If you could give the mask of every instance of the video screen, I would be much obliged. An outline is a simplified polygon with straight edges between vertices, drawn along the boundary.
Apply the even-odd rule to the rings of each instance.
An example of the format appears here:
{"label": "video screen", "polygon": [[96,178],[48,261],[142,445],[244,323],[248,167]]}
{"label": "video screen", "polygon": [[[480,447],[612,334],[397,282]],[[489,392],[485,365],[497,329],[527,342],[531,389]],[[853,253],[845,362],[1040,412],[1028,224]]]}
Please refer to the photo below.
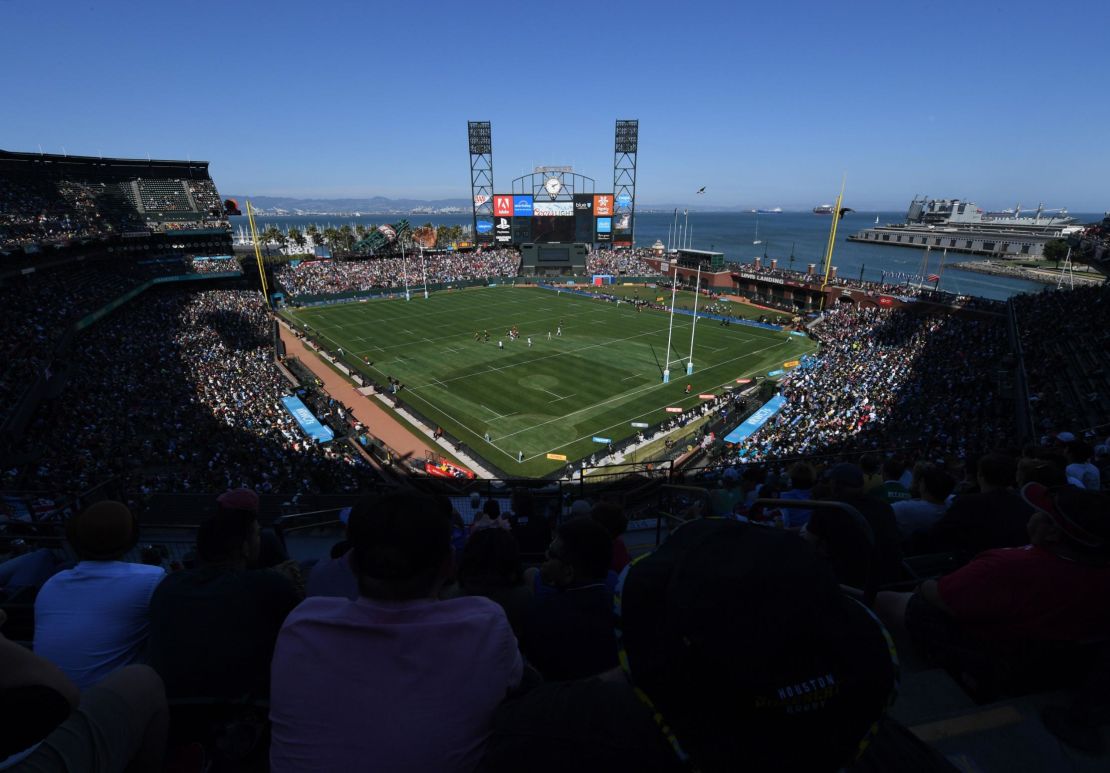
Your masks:
{"label": "video screen", "polygon": [[573,242],[575,235],[575,221],[574,217],[554,216],[537,216],[532,218],[532,241],[536,243],[565,242]]}

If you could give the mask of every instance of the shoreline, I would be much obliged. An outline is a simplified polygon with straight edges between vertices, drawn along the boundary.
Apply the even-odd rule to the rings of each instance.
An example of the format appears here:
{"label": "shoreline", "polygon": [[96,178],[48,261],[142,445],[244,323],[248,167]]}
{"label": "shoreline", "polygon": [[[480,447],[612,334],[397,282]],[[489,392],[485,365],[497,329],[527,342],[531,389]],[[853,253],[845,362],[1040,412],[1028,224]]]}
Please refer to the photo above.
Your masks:
{"label": "shoreline", "polygon": [[1050,286],[1056,285],[1061,282],[1070,283],[1073,277],[1076,282],[1083,284],[1100,284],[1107,278],[1095,272],[1085,270],[1068,274],[1052,270],[1030,268],[1023,266],[1017,266],[995,263],[987,259],[986,261],[969,261],[950,263],[947,268],[988,275],[1022,279]]}

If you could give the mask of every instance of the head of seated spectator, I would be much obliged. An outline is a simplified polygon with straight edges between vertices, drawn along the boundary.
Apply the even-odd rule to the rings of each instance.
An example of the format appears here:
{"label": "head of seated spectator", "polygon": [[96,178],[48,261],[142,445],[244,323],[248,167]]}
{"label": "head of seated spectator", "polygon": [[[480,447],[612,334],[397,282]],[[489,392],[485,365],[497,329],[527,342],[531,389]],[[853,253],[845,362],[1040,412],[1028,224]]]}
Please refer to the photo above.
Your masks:
{"label": "head of seated spectator", "polygon": [[631,559],[622,536],[628,528],[628,519],[620,505],[608,502],[601,502],[591,510],[591,518],[600,523],[609,535],[613,543],[612,561],[610,565],[610,571],[620,572]]}
{"label": "head of seated spectator", "polygon": [[197,549],[201,560],[208,565],[219,564],[239,568],[252,568],[257,565],[261,549],[261,532],[257,517],[258,495],[247,489],[236,489],[221,495],[217,501],[217,513],[203,522],[198,530]]}
{"label": "head of seated spectator", "polygon": [[883,480],[881,473],[881,460],[879,456],[875,454],[864,454],[860,459],[859,463],[865,477],[865,491],[869,491],[874,488],[882,484]]}
{"label": "head of seated spectator", "polygon": [[1076,480],[1086,489],[1098,491],[1101,487],[1101,474],[1099,468],[1090,462],[1094,451],[1089,444],[1081,440],[1075,440],[1065,444],[1065,451],[1067,466],[1065,471],[1069,478]]}
{"label": "head of seated spectator", "polygon": [[988,453],[979,458],[976,469],[976,478],[980,493],[989,493],[994,491],[1012,489],[1016,483],[1017,463],[1013,457],[1007,454],[999,453]]}
{"label": "head of seated spectator", "polygon": [[603,583],[607,575],[612,556],[611,538],[602,525],[588,518],[577,518],[567,522],[558,528],[555,538],[547,550],[546,559],[540,569],[544,582],[556,588],[563,589],[595,583]]}
{"label": "head of seated spectator", "polygon": [[[286,616],[301,598],[290,579],[273,570],[258,568],[260,532],[256,509],[258,498],[251,490],[239,489],[227,492],[219,497],[216,513],[203,522],[197,532],[197,550],[202,566],[170,574],[154,593],[150,603],[150,662],[163,678],[169,697],[266,697],[269,692],[269,664],[277,634]],[[212,646],[218,647],[220,657],[211,657]]]}
{"label": "head of seated spectator", "polygon": [[66,522],[66,539],[81,561],[119,561],[137,544],[139,536],[138,522],[127,506],[120,502],[102,501],[92,505]]}
{"label": "head of seated spectator", "polygon": [[511,494],[511,511],[510,521],[512,532],[522,553],[533,555],[540,555],[551,541],[551,530],[546,518],[537,513],[535,499],[528,489],[518,488]]}
{"label": "head of seated spectator", "polygon": [[1038,483],[1050,488],[1066,485],[1067,480],[1062,466],[1051,459],[1033,458],[1023,458],[1018,462],[1016,474],[1016,481],[1019,487],[1023,487],[1029,483]]}
{"label": "head of seated spectator", "polygon": [[1100,492],[1095,492],[1069,485],[1051,488],[1038,483],[1029,483],[1022,487],[1021,495],[1035,510],[1027,525],[1031,544],[1045,549],[1062,557],[1091,564],[1110,565],[1110,497]]}
{"label": "head of seated spectator", "polygon": [[484,596],[500,605],[514,630],[518,631],[532,601],[532,590],[525,582],[517,542],[510,532],[500,529],[484,529],[475,533],[467,542],[458,561],[455,584],[444,588],[442,598],[455,598],[461,596]]}
{"label": "head of seated spectator", "polygon": [[[851,463],[840,463],[829,468],[815,485],[812,495],[814,499],[828,499],[848,504],[861,514],[871,532],[870,538],[858,520],[842,510],[823,508],[815,511],[806,527],[805,537],[818,541],[819,551],[829,559],[842,583],[862,589],[874,582],[883,583],[897,580],[901,575],[901,554],[899,533],[892,506],[878,497],[864,495],[864,475],[859,466]],[[871,563],[864,560],[864,556],[871,556]]]}
{"label": "head of seated spectator", "polygon": [[883,463],[882,468],[883,482],[869,493],[889,503],[911,499],[910,490],[903,484],[903,479],[906,473],[906,463],[900,456],[889,456]]}
{"label": "head of seated spectator", "polygon": [[[431,496],[412,494],[396,494],[368,500],[355,507],[348,523],[348,534],[352,547],[352,564],[355,568],[361,595],[386,602],[433,598],[442,584],[451,576],[453,570],[449,513]],[[500,513],[496,500],[487,500],[494,503],[487,512]],[[411,499],[412,511],[404,509]]]}
{"label": "head of seated spectator", "polygon": [[475,534],[468,540],[458,564],[457,575],[458,582],[465,588],[472,589],[490,586],[499,587],[511,587],[522,583],[523,572],[520,561],[518,546],[512,534],[501,529],[486,529]]}
{"label": "head of seated spectator", "polygon": [[896,502],[892,505],[901,538],[905,542],[915,539],[920,535],[930,530],[941,518],[948,509],[948,498],[955,486],[955,479],[940,467],[931,463],[923,463],[915,469],[915,484],[919,494],[918,498]]}
{"label": "head of seated spectator", "polygon": [[[816,482],[816,472],[811,464],[804,462],[797,462],[789,469],[789,487],[780,492],[779,499],[810,499],[813,487]],[[806,524],[811,516],[812,511],[808,509],[783,507],[781,510],[784,527],[790,529],[800,528]]]}
{"label": "head of seated spectator", "polygon": [[494,528],[511,529],[510,523],[502,517],[500,503],[495,499],[491,497],[486,499],[482,506],[481,510],[471,525],[471,533],[488,528]]}

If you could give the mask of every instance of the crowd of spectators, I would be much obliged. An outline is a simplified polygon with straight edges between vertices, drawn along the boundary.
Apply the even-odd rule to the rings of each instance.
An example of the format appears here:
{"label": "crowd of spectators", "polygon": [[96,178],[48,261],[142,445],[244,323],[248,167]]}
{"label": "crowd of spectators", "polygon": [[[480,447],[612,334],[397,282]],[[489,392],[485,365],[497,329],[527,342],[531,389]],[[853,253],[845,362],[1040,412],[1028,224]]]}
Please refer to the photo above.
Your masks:
{"label": "crowd of spectators", "polygon": [[962,458],[983,448],[989,448],[1010,431],[1010,412],[995,399],[995,373],[981,364],[998,362],[1007,350],[1004,325],[969,316],[916,314],[905,310],[838,308],[828,312],[812,334],[821,345],[820,352],[784,377],[780,391],[786,402],[776,418],[734,450],[738,457],[753,460],[922,445],[934,455],[953,455]]}
{"label": "crowd of spectators", "polygon": [[620,250],[603,249],[592,252],[587,258],[586,269],[588,274],[593,274],[635,276],[656,276],[660,273],[645,261],[655,256],[652,250],[643,248],[632,248]]}
{"label": "crowd of spectators", "polygon": [[[270,549],[258,521],[258,496],[246,488],[225,492],[197,531],[195,559],[172,568],[128,562],[141,530],[124,503],[105,501],[85,509],[67,524],[67,561],[45,580],[35,602],[32,652],[1,638],[0,679],[29,685],[23,715],[7,732],[0,753],[34,767],[58,758],[70,769],[177,768],[195,758],[196,742],[230,769],[310,770],[359,768],[368,759],[393,771],[644,770],[731,770],[742,759],[757,769],[833,770],[851,763],[869,746],[896,687],[897,666],[877,619],[842,593],[825,559],[792,534],[733,521],[702,521],[681,526],[659,550],[631,565],[621,536],[628,522],[620,506],[579,500],[560,524],[538,515],[526,491],[514,491],[509,512],[486,506],[489,517],[456,541],[457,514],[447,499],[403,489],[356,499],[345,515],[346,534],[327,560],[301,565]],[[245,724],[258,724],[251,703],[192,724],[182,700],[210,701],[245,695],[268,706],[268,731],[243,734]],[[790,624],[751,632],[749,620],[790,608]],[[538,566],[524,567],[524,546],[544,551]],[[236,744],[221,736],[220,725],[239,730]]]}
{"label": "crowd of spectators", "polygon": [[7,278],[0,283],[0,290],[3,294],[5,314],[0,318],[0,414],[14,402],[47,366],[62,335],[80,318],[99,308],[142,280],[143,270],[129,272],[85,268],[37,272]]}
{"label": "crowd of spectators", "polygon": [[1016,296],[1012,301],[1017,320],[1030,396],[1032,413],[1041,432],[1048,434],[1065,431],[1087,435],[1089,439],[1110,429],[1110,284]]}
{"label": "crowd of spectators", "polygon": [[[155,182],[172,188],[177,193],[143,196],[143,202],[179,216],[177,220],[161,223],[162,210],[157,218],[149,219],[136,208],[130,182],[111,183],[73,178],[60,179],[23,175],[0,176],[0,250],[20,249],[27,246],[84,239],[97,239],[138,231],[228,227],[219,197],[211,180],[168,180]],[[186,186],[193,197],[195,208],[186,194]]]}
{"label": "crowd of spectators", "polygon": [[318,260],[284,265],[275,272],[277,280],[290,296],[332,294],[380,289],[415,288],[422,286],[426,278],[428,284],[439,284],[478,279],[510,278],[518,275],[520,254],[513,250],[484,250],[486,251],[413,254],[404,256],[342,261],[338,260]]}
{"label": "crowd of spectators", "polygon": [[374,479],[369,466],[342,441],[320,446],[306,438],[279,401],[294,389],[273,363],[271,322],[256,292],[237,290],[185,291],[169,288],[149,290],[80,337],[66,389],[59,399],[42,402],[21,443],[30,460],[4,472],[3,481],[9,488],[81,491],[114,476],[133,492],[209,491],[229,486],[250,485],[264,491],[343,492]]}
{"label": "crowd of spectators", "polygon": [[240,272],[240,264],[231,256],[226,257],[204,258],[191,258],[189,262],[189,272],[199,274],[234,272]]}

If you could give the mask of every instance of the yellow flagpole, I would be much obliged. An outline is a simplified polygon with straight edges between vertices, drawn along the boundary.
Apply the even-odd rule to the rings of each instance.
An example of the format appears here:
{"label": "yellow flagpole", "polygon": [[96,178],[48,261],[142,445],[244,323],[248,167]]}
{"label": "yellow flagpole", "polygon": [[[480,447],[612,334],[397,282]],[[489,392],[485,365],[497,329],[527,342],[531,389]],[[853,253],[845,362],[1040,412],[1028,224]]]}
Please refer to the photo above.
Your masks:
{"label": "yellow flagpole", "polygon": [[253,244],[263,292],[265,302],[267,306],[272,308],[270,300],[259,239],[256,228],[252,206],[249,200],[246,201],[248,220],[251,231]]}
{"label": "yellow flagpole", "polygon": [[[840,192],[837,197],[833,214],[833,219],[830,230],[824,262],[823,271],[823,281],[821,287],[822,292],[828,284],[829,276],[831,269],[831,263],[840,216],[843,196],[846,183],[846,175],[842,180],[842,184]],[[821,308],[823,309],[826,295],[822,294],[821,303]]]}

